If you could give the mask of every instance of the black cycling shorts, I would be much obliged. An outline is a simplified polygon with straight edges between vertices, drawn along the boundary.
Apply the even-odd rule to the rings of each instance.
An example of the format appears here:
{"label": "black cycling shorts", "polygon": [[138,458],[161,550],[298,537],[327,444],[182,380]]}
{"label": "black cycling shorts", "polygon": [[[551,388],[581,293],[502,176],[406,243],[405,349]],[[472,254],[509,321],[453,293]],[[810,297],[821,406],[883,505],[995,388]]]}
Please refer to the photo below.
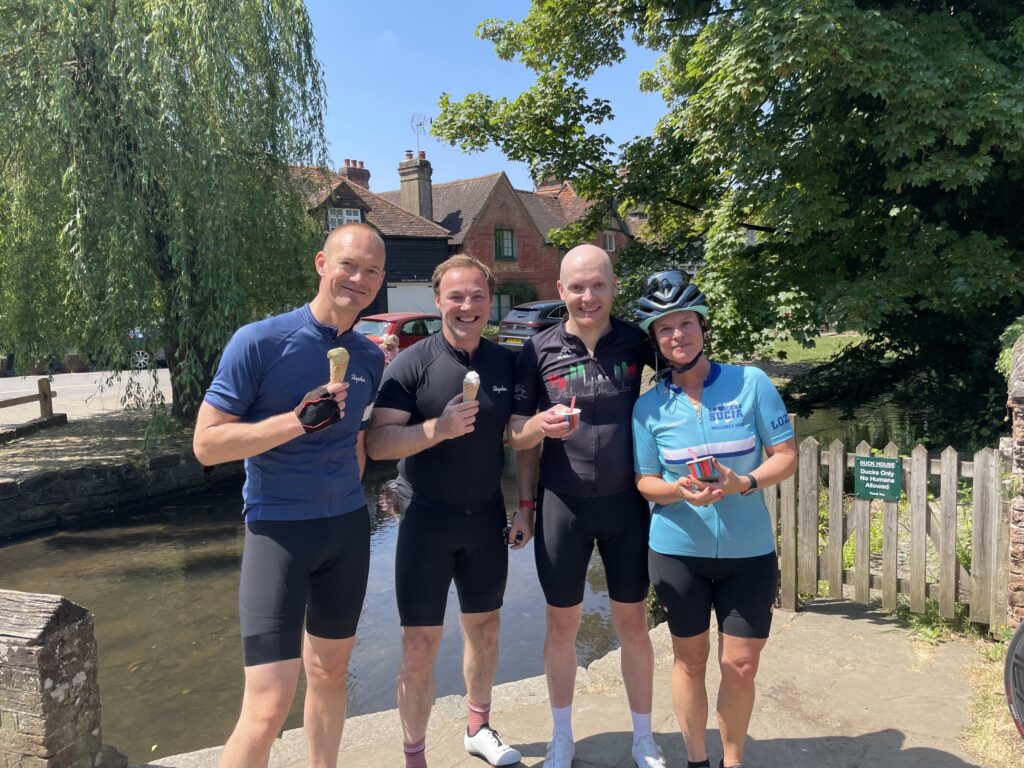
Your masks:
{"label": "black cycling shorts", "polygon": [[494,612],[502,606],[508,571],[508,551],[504,531],[507,519],[502,497],[500,493],[490,502],[472,510],[425,505],[409,499],[399,485],[399,505],[403,512],[399,526],[395,563],[395,583],[397,603],[402,627],[443,625],[449,587],[454,579],[462,614]]}
{"label": "black cycling shorts", "polygon": [[645,600],[649,585],[646,558],[649,527],[649,504],[632,488],[618,494],[594,497],[572,496],[546,489],[540,494],[537,512],[534,550],[538,576],[548,604],[554,607],[570,607],[580,604],[583,599],[587,569],[596,543],[604,565],[610,599],[624,603],[635,603]]}
{"label": "black cycling shorts", "polygon": [[671,635],[683,638],[699,635],[709,630],[711,609],[714,605],[720,632],[734,637],[766,639],[769,635],[778,580],[778,566],[775,552],[749,558],[711,558],[662,554],[650,549],[648,562],[651,580],[656,593],[666,609]]}
{"label": "black cycling shorts", "polygon": [[365,506],[347,514],[326,518],[291,521],[257,520],[246,524],[239,594],[240,621],[245,667],[301,657],[303,624],[312,636],[328,639],[346,639],[355,634],[366,590],[370,553],[369,509]]}

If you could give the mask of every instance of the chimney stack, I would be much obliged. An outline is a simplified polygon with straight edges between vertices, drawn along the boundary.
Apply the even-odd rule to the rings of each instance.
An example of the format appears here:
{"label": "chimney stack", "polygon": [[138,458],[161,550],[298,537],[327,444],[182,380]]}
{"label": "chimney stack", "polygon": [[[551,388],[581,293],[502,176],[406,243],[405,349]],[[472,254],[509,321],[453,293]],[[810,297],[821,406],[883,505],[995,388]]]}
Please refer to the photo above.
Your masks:
{"label": "chimney stack", "polygon": [[403,209],[429,220],[433,220],[431,177],[432,173],[431,164],[426,159],[426,153],[422,150],[418,151],[418,156],[414,158],[412,150],[405,150],[405,160],[400,162],[398,169],[400,180],[400,204]]}
{"label": "chimney stack", "polygon": [[343,167],[339,169],[338,175],[355,184],[369,190],[370,171],[365,169],[363,161],[345,158],[343,162]]}

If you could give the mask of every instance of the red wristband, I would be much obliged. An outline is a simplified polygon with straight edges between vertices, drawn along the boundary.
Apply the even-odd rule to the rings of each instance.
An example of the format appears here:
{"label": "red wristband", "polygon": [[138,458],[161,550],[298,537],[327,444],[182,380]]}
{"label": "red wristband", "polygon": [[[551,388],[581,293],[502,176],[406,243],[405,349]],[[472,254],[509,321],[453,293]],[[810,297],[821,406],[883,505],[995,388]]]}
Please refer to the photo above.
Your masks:
{"label": "red wristband", "polygon": [[519,509],[531,510],[535,510],[536,506],[535,500],[520,500],[518,505]]}

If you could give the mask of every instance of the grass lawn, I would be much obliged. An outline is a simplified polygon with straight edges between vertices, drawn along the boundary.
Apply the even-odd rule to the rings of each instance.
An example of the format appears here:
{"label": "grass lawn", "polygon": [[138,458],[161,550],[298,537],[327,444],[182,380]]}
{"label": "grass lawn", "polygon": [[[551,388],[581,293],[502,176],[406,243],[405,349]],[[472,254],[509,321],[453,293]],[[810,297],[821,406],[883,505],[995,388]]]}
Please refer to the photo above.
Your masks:
{"label": "grass lawn", "polygon": [[806,363],[814,365],[823,363],[830,359],[834,354],[850,345],[859,342],[862,336],[852,334],[828,334],[817,337],[810,348],[806,348],[791,340],[777,343],[770,354],[771,359],[782,360],[787,362]]}

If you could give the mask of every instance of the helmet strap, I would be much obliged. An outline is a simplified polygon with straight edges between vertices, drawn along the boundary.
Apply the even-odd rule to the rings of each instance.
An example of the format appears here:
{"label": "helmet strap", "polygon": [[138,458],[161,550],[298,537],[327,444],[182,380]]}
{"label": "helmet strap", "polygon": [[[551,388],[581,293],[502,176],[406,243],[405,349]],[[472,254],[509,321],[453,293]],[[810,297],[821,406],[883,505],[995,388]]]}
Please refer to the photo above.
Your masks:
{"label": "helmet strap", "polygon": [[691,361],[681,366],[669,366],[672,372],[678,374],[684,373],[692,369],[699,362],[703,355],[703,347]]}

